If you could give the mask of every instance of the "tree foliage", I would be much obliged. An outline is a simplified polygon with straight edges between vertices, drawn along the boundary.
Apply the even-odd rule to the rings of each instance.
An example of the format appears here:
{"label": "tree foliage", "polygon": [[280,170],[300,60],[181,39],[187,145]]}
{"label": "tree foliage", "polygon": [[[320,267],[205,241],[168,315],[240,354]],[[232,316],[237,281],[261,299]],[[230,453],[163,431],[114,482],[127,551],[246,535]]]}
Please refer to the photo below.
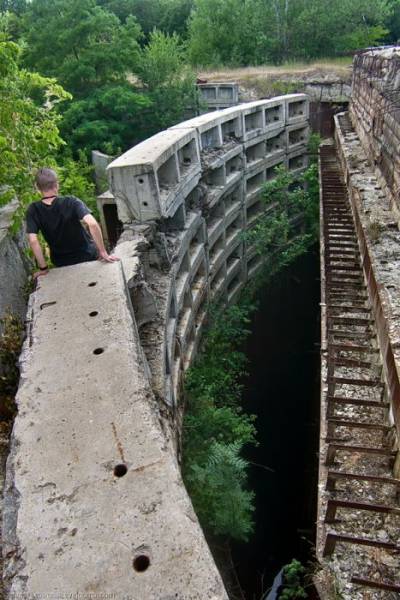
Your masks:
{"label": "tree foliage", "polygon": [[26,42],[25,63],[27,67],[37,70],[50,77],[56,77],[62,85],[76,97],[87,97],[89,93],[110,82],[125,81],[128,73],[134,71],[137,61],[139,46],[140,29],[134,17],[128,17],[126,23],[122,24],[116,15],[97,5],[94,0],[33,0],[24,16],[26,31],[25,38]]}
{"label": "tree foliage", "polygon": [[50,162],[63,143],[58,128],[60,118],[55,109],[59,102],[67,100],[70,96],[53,80],[20,68],[18,62],[20,50],[14,42],[0,41],[0,180],[3,186],[8,186],[7,193],[2,194],[0,202],[4,204],[16,195],[24,205],[30,201],[34,195],[32,180],[34,169]]}
{"label": "tree foliage", "polygon": [[247,461],[239,456],[245,444],[255,444],[254,417],[243,413],[240,406],[241,385],[240,378],[245,374],[246,356],[238,350],[240,343],[249,332],[249,315],[256,306],[248,299],[243,299],[241,304],[232,306],[225,310],[221,308],[211,310],[211,324],[206,334],[203,351],[186,376],[187,407],[184,422],[184,455],[183,474],[197,514],[206,531],[246,541],[252,530],[253,493],[247,489]]}
{"label": "tree foliage", "polygon": [[375,45],[385,38],[388,33],[387,25],[390,25],[390,17],[395,9],[391,3],[396,0],[245,0],[219,0],[218,4],[210,0],[196,0],[190,23],[190,57],[195,64],[206,65],[220,64],[237,65],[272,63],[280,63],[287,60],[316,58],[348,54],[359,48]]}
{"label": "tree foliage", "polygon": [[[32,0],[23,16],[25,49],[24,56],[25,66],[57,79],[74,97],[62,109],[61,131],[75,157],[83,148],[87,154],[94,148],[115,155],[162,129],[182,120],[186,108],[194,104],[195,78],[187,63],[184,48],[177,34],[170,35],[157,30],[148,32],[146,44],[140,26],[134,15],[139,13],[139,0]],[[170,12],[166,11],[167,2],[149,3],[142,10],[163,10],[165,19]],[[187,5],[179,0],[172,0],[175,6]]]}

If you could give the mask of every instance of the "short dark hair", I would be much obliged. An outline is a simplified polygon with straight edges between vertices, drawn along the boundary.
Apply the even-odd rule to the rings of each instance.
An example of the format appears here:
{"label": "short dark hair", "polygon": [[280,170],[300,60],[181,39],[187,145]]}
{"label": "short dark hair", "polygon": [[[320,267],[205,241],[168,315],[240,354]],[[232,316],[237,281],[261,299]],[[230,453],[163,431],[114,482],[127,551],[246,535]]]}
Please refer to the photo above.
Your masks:
{"label": "short dark hair", "polygon": [[45,192],[53,188],[58,181],[57,175],[55,171],[49,168],[42,168],[37,171],[35,178],[35,182],[37,187],[41,192]]}

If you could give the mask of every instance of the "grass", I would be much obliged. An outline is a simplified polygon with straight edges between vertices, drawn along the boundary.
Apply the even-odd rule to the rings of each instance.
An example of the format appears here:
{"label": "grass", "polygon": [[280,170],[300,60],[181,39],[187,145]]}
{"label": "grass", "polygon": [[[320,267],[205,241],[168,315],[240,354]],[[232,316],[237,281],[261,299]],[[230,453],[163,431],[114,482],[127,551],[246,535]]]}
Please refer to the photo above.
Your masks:
{"label": "grass", "polygon": [[305,62],[288,62],[278,66],[270,65],[264,65],[235,68],[223,67],[212,69],[198,69],[198,77],[206,79],[209,81],[232,81],[245,82],[249,79],[258,79],[256,78],[291,76],[295,75],[302,76],[324,74],[330,73],[336,76],[350,78],[351,67],[352,63],[352,57],[342,57],[338,58],[328,58],[307,63]]}

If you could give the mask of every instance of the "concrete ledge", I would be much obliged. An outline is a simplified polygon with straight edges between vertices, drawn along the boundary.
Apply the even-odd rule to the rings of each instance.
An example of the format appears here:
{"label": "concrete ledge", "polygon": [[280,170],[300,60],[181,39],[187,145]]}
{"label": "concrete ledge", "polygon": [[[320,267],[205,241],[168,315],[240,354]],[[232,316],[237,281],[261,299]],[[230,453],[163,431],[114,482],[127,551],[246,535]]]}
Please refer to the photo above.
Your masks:
{"label": "concrete ledge", "polygon": [[22,379],[17,399],[19,412],[15,422],[8,465],[4,513],[5,577],[9,597],[30,595],[107,593],[136,600],[166,600],[172,597],[226,599],[226,594],[182,483],[174,452],[160,425],[160,416],[143,368],[142,354],[120,264],[103,264],[96,262],[53,270],[41,283],[39,290],[31,296],[30,313],[31,327],[22,357]]}

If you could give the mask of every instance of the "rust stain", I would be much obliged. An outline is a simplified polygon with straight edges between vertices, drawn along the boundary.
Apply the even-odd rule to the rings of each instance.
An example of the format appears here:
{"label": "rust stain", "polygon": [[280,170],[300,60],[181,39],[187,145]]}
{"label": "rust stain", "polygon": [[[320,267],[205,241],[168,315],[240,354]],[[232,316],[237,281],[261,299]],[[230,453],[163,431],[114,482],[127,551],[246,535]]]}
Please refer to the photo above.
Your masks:
{"label": "rust stain", "polygon": [[122,461],[123,463],[127,462],[125,460],[124,454],[123,447],[120,440],[119,440],[115,424],[112,422],[111,424],[116,443],[118,452],[119,452]]}

